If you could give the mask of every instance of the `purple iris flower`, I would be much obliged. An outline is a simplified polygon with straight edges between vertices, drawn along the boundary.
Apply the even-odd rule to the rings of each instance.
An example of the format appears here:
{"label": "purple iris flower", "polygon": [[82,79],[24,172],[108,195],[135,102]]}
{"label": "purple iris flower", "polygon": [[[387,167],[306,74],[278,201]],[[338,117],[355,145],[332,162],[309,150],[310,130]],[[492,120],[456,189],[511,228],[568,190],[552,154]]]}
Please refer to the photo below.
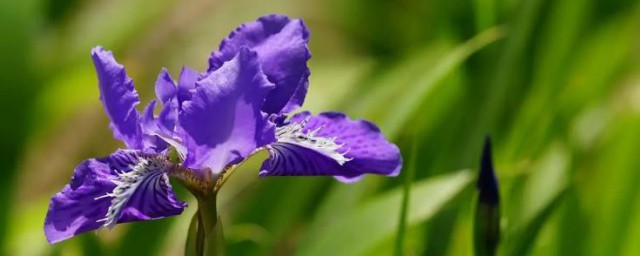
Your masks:
{"label": "purple iris flower", "polygon": [[[139,99],[132,81],[110,52],[98,46],[91,51],[98,78],[101,98],[115,137],[125,143],[127,149],[120,149],[107,157],[87,159],[76,167],[70,183],[52,197],[45,222],[45,233],[50,243],[55,243],[85,232],[126,222],[156,219],[180,214],[187,205],[176,198],[168,178],[175,178],[197,196],[217,191],[221,179],[252,154],[266,149],[270,156],[262,165],[259,176],[333,176],[343,182],[353,182],[368,173],[392,176],[398,175],[403,161],[397,147],[386,140],[376,125],[364,120],[351,120],[341,113],[329,112],[313,115],[308,112],[294,113],[303,103],[308,87],[309,70],[307,64],[310,54],[308,48],[309,31],[301,20],[279,15],[268,15],[240,26],[227,37],[210,57],[208,70],[200,73],[187,68],[183,69],[176,83],[165,69],[161,72],[156,82],[155,92],[162,107],[158,115],[154,115],[156,101],[150,102],[141,114],[136,108]],[[170,157],[173,152],[177,152],[177,161]]]}

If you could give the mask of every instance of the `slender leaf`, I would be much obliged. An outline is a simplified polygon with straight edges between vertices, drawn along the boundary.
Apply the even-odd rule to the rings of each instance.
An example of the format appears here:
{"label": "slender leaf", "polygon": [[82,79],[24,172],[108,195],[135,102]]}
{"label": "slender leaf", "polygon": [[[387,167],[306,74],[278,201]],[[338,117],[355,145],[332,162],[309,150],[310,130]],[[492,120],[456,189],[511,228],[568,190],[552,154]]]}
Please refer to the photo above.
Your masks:
{"label": "slender leaf", "polygon": [[523,227],[512,235],[516,239],[509,251],[505,254],[510,255],[526,255],[535,243],[538,234],[556,208],[558,208],[567,191],[566,189],[559,193],[536,215]]}
{"label": "slender leaf", "polygon": [[[398,188],[373,198],[369,201],[361,205],[356,205],[345,217],[335,220],[322,231],[312,238],[308,240],[313,243],[299,245],[297,255],[361,255],[381,241],[395,233],[400,215],[399,207],[402,201],[402,189]],[[407,220],[407,225],[412,225],[429,220],[462,191],[469,186],[473,178],[471,171],[466,170],[418,182],[414,186],[411,192]]]}
{"label": "slender leaf", "polygon": [[398,222],[398,226],[396,243],[395,248],[395,255],[398,256],[404,255],[404,246],[406,234],[407,218],[407,211],[408,213],[412,184],[414,183],[415,169],[417,168],[416,161],[418,149],[417,143],[414,142],[411,149],[410,159],[411,159],[406,172],[402,173],[405,176],[404,181],[402,195],[402,202],[400,216]]}

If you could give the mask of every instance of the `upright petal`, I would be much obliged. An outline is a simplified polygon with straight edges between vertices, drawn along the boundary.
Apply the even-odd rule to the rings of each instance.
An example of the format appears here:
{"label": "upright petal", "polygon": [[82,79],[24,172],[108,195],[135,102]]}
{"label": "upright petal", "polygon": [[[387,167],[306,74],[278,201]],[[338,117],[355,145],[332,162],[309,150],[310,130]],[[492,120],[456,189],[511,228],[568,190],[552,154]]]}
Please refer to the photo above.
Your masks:
{"label": "upright petal", "polygon": [[183,67],[179,78],[178,85],[178,92],[177,96],[179,105],[181,106],[182,102],[191,99],[191,89],[195,88],[195,84],[199,75],[197,71],[194,70],[187,67]]}
{"label": "upright petal", "polygon": [[166,102],[158,117],[156,118],[153,113],[157,102],[154,100],[150,102],[143,112],[140,121],[144,138],[144,146],[145,152],[159,153],[166,149],[170,145],[174,147],[180,154],[182,156],[186,155],[186,150],[184,146],[181,142],[181,138],[176,134],[175,129],[178,112],[177,99],[173,98]]}
{"label": "upright petal", "polygon": [[261,66],[269,81],[275,84],[276,88],[269,93],[262,110],[267,113],[272,114],[289,113],[302,105],[307,92],[309,72],[307,61],[311,57],[308,47],[309,31],[300,19],[291,20],[283,15],[270,15],[259,18],[257,21],[243,24],[233,31],[221,44],[218,51],[211,53],[209,72],[219,69],[227,61],[234,57],[242,47],[247,47],[257,52]]}
{"label": "upright petal", "polygon": [[157,118],[158,125],[164,133],[169,135],[173,135],[175,127],[177,123],[178,114],[179,110],[178,101],[176,98],[173,98],[164,103],[163,107]]}
{"label": "upright petal", "polygon": [[266,78],[260,69],[255,52],[243,47],[233,59],[225,63],[213,72],[197,82],[196,87],[191,99],[183,103],[179,118],[181,135],[188,152],[184,165],[190,168],[201,168],[208,167],[215,173],[221,172],[225,166],[239,162],[259,147],[275,141],[274,127],[268,120],[266,115],[260,110],[264,102],[264,97],[273,86]]}
{"label": "upright petal", "polygon": [[143,150],[148,153],[157,153],[161,152],[167,148],[168,144],[163,139],[158,136],[160,133],[160,129],[157,124],[153,113],[156,105],[156,101],[152,100],[145,108],[140,118],[140,122],[143,139]]}
{"label": "upright petal", "polygon": [[188,88],[192,88],[196,85],[187,85],[194,82],[197,73],[185,67],[181,73],[178,85],[176,85],[167,70],[163,69],[157,78],[155,88],[157,98],[161,101],[163,105],[159,114],[156,118],[153,113],[153,107],[155,107],[155,101],[152,101],[153,106],[150,104],[143,114],[142,125],[143,131],[145,135],[145,139],[149,137],[156,143],[152,145],[154,148],[165,149],[168,143],[175,147],[181,155],[186,154],[186,150],[182,144],[179,137],[175,132],[179,109],[179,103],[180,93],[190,93]]}
{"label": "upright petal", "polygon": [[177,87],[174,82],[167,70],[163,68],[156,81],[155,88],[155,92],[158,99],[164,104],[175,97],[177,92]]}
{"label": "upright petal", "polygon": [[397,146],[388,142],[375,125],[365,120],[350,120],[344,114],[335,112],[326,112],[313,117],[308,111],[294,115],[288,124],[277,129],[277,136],[278,142],[268,146],[271,157],[264,162],[260,176],[299,176],[322,175],[336,176],[338,180],[345,182],[352,182],[357,180],[367,173],[394,176],[398,175],[402,164],[402,159]]}
{"label": "upright petal", "polygon": [[110,126],[114,133],[114,137],[123,141],[129,148],[136,149],[142,149],[143,145],[142,140],[142,136],[138,122],[138,112],[135,107],[139,103],[139,99],[133,83],[132,79],[128,77],[124,68],[121,64],[117,63],[110,51],[105,51],[100,45],[92,50],[92,56],[98,77],[100,96],[102,102],[105,110],[111,121]]}
{"label": "upright petal", "polygon": [[176,127],[178,120],[179,105],[177,98],[173,98],[167,102],[163,107],[156,120],[157,126],[159,127],[159,131],[157,134],[162,140],[175,148],[183,158],[187,152],[185,147],[182,142],[182,138],[179,134],[179,132]]}
{"label": "upright petal", "polygon": [[155,121],[154,113],[155,107],[157,103],[155,100],[152,100],[144,109],[140,119],[141,129],[142,127],[142,132],[146,134],[154,134],[158,132],[159,131],[159,127],[157,125]]}
{"label": "upright petal", "polygon": [[46,217],[44,228],[46,237],[50,243],[56,243],[76,235],[104,227],[111,227],[117,223],[155,219],[180,214],[186,205],[176,198],[165,172],[166,164],[156,155],[145,154],[139,151],[126,150],[120,150],[107,157],[86,160],[76,167],[74,174],[69,184],[64,187],[62,191],[52,197]]}

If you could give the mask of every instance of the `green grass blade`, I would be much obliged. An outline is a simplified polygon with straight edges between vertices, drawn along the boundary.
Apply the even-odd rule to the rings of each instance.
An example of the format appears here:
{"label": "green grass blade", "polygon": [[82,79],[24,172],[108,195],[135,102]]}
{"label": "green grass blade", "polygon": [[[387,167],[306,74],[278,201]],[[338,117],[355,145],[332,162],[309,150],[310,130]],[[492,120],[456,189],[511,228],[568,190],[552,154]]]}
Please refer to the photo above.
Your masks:
{"label": "green grass blade", "polygon": [[536,244],[539,232],[547,223],[548,218],[555,210],[571,185],[571,181],[568,176],[568,171],[570,167],[571,156],[564,146],[560,144],[555,144],[546,149],[546,154],[532,164],[528,170],[529,174],[522,184],[513,184],[516,186],[509,194],[505,194],[505,197],[510,197],[504,202],[512,205],[510,209],[517,209],[517,213],[512,211],[505,214],[510,224],[502,248],[506,255],[526,255]]}
{"label": "green grass blade", "polygon": [[506,255],[527,255],[528,253],[535,243],[538,234],[556,208],[559,206],[567,191],[567,189],[564,189],[553,198],[550,203],[545,206],[530,222],[520,230],[511,235],[516,239],[512,246],[512,247]]}
{"label": "green grass blade", "polygon": [[409,205],[410,196],[412,185],[414,181],[416,165],[416,161],[418,149],[418,144],[414,142],[412,145],[410,157],[410,162],[406,172],[403,172],[404,177],[404,181],[402,195],[402,202],[400,215],[398,223],[398,228],[395,247],[395,255],[400,256],[404,255],[403,251],[405,241],[407,225],[407,216]]}
{"label": "green grass blade", "polygon": [[[361,255],[378,243],[391,236],[395,233],[400,215],[399,207],[402,201],[402,188],[397,188],[373,198],[364,204],[356,206],[342,218],[336,219],[319,232],[309,239],[309,243],[298,245],[299,251],[295,254],[300,256],[311,255]],[[413,225],[422,222],[427,221],[437,213],[442,210],[444,206],[470,185],[473,178],[472,171],[466,170],[417,182],[414,185],[410,195],[409,207],[407,217],[407,225]]]}

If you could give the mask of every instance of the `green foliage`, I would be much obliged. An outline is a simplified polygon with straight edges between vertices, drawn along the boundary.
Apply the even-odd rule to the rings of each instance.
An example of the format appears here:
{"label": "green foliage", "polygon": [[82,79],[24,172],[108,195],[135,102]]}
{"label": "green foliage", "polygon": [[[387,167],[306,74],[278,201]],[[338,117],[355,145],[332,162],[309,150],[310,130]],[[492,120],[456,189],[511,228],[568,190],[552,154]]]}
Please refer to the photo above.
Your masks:
{"label": "green foliage", "polygon": [[[374,247],[377,243],[395,234],[395,230],[398,226],[399,210],[403,196],[402,191],[398,188],[373,197],[361,204],[353,205],[350,210],[343,215],[335,216],[332,221],[318,230],[311,230],[306,234],[311,237],[306,239],[307,243],[302,243],[296,255],[366,255],[367,250]],[[473,175],[470,170],[466,170],[440,177],[436,177],[416,183],[409,196],[409,200],[406,221],[407,225],[413,225],[427,221],[437,213],[467,187],[471,183]]]}
{"label": "green foliage", "polygon": [[341,184],[330,178],[257,178],[258,160],[250,161],[239,169],[220,192],[219,209],[229,255],[392,255],[469,255],[473,254],[474,178],[477,169],[483,135],[491,132],[494,143],[494,162],[501,189],[499,255],[640,255],[640,158],[636,157],[640,149],[640,2],[633,0],[546,1],[542,0],[396,1],[344,0],[325,1],[255,0],[225,1],[69,1],[61,4],[32,0],[1,2],[0,79],[0,164],[3,176],[0,183],[0,255],[182,255],[196,201],[182,191],[179,196],[192,204],[181,216],[155,221],[120,225],[110,231],[91,233],[51,246],[46,243],[42,229],[49,198],[67,182],[74,166],[87,157],[105,155],[121,145],[113,139],[98,100],[97,83],[89,55],[90,47],[100,44],[112,50],[134,79],[143,100],[153,97],[153,82],[163,65],[175,76],[182,64],[203,70],[209,53],[234,26],[267,13],[281,13],[304,18],[312,33],[310,48],[312,52],[310,92],[304,108],[315,112],[332,109],[347,112],[351,117],[373,120],[402,150],[406,166],[399,178],[369,176],[359,183]]}

